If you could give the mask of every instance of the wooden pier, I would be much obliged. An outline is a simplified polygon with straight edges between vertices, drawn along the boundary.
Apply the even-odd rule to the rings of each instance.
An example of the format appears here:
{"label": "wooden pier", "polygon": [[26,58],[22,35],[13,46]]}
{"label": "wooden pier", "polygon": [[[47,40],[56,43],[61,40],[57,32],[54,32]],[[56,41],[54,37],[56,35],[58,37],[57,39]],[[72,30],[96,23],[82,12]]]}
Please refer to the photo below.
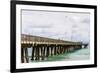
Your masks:
{"label": "wooden pier", "polygon": [[66,52],[71,52],[78,49],[84,48],[88,46],[88,44],[82,44],[81,42],[77,42],[67,41],[55,39],[48,38],[36,36],[29,35],[23,34],[21,36],[21,62],[24,63],[28,63],[29,61],[28,52],[28,48],[32,48],[32,51],[31,60],[35,61],[44,60],[49,56],[59,55],[60,54],[64,54]]}

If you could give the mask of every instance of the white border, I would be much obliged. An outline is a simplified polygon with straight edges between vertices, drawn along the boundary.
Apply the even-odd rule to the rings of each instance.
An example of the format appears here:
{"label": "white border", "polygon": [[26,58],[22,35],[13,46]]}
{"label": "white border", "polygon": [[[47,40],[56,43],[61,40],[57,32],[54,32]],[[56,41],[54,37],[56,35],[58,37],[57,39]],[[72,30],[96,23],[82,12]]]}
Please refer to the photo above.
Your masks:
{"label": "white border", "polygon": [[[66,66],[79,65],[94,64],[94,10],[93,9],[89,9],[77,8],[73,8],[65,7],[67,8],[63,7],[56,7],[46,6],[42,6],[28,5],[16,5],[16,69],[28,68],[32,68],[47,67],[62,66]],[[21,20],[21,17],[20,19],[21,15],[21,9],[25,9],[38,10],[50,10],[54,11],[52,10],[57,11],[64,11],[79,12],[89,12],[90,14],[90,49],[91,47],[90,52],[90,59],[89,60],[75,61],[66,61],[68,62],[64,61],[61,61],[57,62],[59,61],[55,62],[47,62],[43,63],[45,62],[31,63],[26,63],[22,64],[20,58],[21,60],[21,49],[20,51],[21,47],[20,49],[21,45],[20,43],[21,39],[21,34],[20,36],[21,28],[20,30],[21,22],[20,24]]]}

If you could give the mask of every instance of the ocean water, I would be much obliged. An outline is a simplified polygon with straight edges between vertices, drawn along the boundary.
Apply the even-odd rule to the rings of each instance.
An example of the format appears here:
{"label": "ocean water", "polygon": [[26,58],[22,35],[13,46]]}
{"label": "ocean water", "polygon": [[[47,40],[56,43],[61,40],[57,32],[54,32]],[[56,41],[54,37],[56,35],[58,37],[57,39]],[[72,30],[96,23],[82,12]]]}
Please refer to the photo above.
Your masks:
{"label": "ocean water", "polygon": [[[49,57],[42,61],[31,61],[31,57],[29,57],[31,63],[32,62],[42,62],[55,61],[67,61],[71,60],[69,61],[78,60],[88,60],[90,57],[90,49],[88,48],[84,48],[77,50],[73,52],[68,52],[70,53],[67,52],[63,54],[53,56],[49,56]],[[30,47],[28,51],[29,55],[30,56],[31,56],[32,50]]]}

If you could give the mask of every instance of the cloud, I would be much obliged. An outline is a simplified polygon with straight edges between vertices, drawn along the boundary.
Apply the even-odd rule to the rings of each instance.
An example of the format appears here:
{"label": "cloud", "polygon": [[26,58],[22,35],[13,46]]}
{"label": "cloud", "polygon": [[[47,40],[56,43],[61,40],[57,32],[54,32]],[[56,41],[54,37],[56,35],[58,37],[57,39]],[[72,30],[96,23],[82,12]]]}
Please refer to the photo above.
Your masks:
{"label": "cloud", "polygon": [[23,10],[22,13],[22,33],[27,34],[35,35],[39,36],[52,38],[57,39],[67,40],[78,41],[89,42],[90,32],[90,14],[88,13],[73,13],[69,12],[71,13],[67,12],[55,12],[39,11],[29,11]]}

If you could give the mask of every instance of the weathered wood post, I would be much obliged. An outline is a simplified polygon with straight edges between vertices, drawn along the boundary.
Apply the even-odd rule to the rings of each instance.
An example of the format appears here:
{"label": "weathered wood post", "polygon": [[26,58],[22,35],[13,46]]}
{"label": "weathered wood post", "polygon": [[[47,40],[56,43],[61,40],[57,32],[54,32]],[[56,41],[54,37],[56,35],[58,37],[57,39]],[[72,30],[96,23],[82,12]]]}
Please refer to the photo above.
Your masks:
{"label": "weathered wood post", "polygon": [[42,61],[43,59],[43,45],[41,45],[40,51],[41,55],[40,53],[41,59]]}
{"label": "weathered wood post", "polygon": [[61,50],[61,54],[63,54],[63,48],[64,48],[62,44]]}
{"label": "weathered wood post", "polygon": [[47,45],[47,50],[46,57],[50,56],[49,55],[49,45]]}
{"label": "weathered wood post", "polygon": [[51,44],[51,56],[53,56],[53,46]]}
{"label": "weathered wood post", "polygon": [[28,48],[25,48],[25,55],[26,63],[30,62],[29,61],[28,54]]}
{"label": "weathered wood post", "polygon": [[59,55],[59,45],[57,45],[57,55]]}
{"label": "weathered wood post", "polygon": [[62,46],[62,52],[61,52],[63,55],[64,51],[65,46]]}
{"label": "weathered wood post", "polygon": [[58,44],[56,47],[57,51],[56,49],[57,53],[57,56],[59,54],[58,50],[59,52]]}
{"label": "weathered wood post", "polygon": [[51,46],[50,44],[49,51],[50,57],[51,55]]}
{"label": "weathered wood post", "polygon": [[47,51],[47,47],[45,43],[44,48],[45,48],[44,55],[44,61],[46,59]]}
{"label": "weathered wood post", "polygon": [[63,53],[65,53],[66,45],[63,49]]}
{"label": "weathered wood post", "polygon": [[42,46],[42,60],[44,60],[45,56],[45,48],[46,47]]}
{"label": "weathered wood post", "polygon": [[58,44],[58,56],[60,53],[60,49]]}
{"label": "weathered wood post", "polygon": [[32,56],[31,60],[34,60],[35,54],[34,55],[35,51],[35,46],[33,46],[32,49]]}
{"label": "weathered wood post", "polygon": [[54,45],[54,55],[56,55],[56,45]]}
{"label": "weathered wood post", "polygon": [[60,47],[60,55],[62,50],[61,45],[60,44],[59,49]]}
{"label": "weathered wood post", "polygon": [[58,44],[58,52],[60,55],[60,46]]}
{"label": "weathered wood post", "polygon": [[39,45],[37,45],[36,48],[36,56],[35,60],[39,60]]}
{"label": "weathered wood post", "polygon": [[53,45],[53,56],[55,55],[55,51],[54,53],[55,49],[55,45]]}
{"label": "weathered wood post", "polygon": [[42,50],[43,46],[42,44],[39,49],[40,49],[40,60],[43,60],[43,48]]}
{"label": "weathered wood post", "polygon": [[41,60],[41,45],[39,45],[39,60]]}
{"label": "weathered wood post", "polygon": [[45,43],[45,58],[47,58],[47,45]]}

